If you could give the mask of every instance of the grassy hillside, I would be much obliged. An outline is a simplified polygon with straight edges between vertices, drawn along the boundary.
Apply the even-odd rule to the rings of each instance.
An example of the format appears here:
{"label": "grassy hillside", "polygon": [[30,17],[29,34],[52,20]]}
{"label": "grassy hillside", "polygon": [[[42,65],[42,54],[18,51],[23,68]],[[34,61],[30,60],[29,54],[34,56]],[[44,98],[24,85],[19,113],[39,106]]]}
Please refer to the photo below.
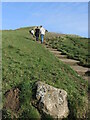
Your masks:
{"label": "grassy hillside", "polygon": [[53,48],[55,48],[59,50],[60,51],[62,51],[62,53],[67,55],[69,59],[70,58],[74,59],[79,60],[81,65],[90,67],[90,55],[88,50],[89,48],[88,49],[89,44],[89,40],[86,38],[81,37],[74,35],[65,35],[61,34],[60,36],[60,34],[48,33],[46,37],[46,43],[52,47]]}
{"label": "grassy hillside", "polygon": [[70,112],[69,120],[71,120],[79,118],[83,118],[86,112],[87,108],[87,82],[77,75],[78,74],[69,67],[69,66],[64,64],[60,61],[40,44],[36,42],[31,38],[33,37],[29,35],[28,30],[30,28],[23,28],[23,29],[4,31],[2,33],[2,38],[3,36],[2,43],[3,52],[2,61],[2,75],[3,81],[2,79],[3,97],[3,102],[5,106],[5,103],[6,99],[5,95],[7,91],[13,89],[13,88],[17,88],[20,90],[19,97],[20,106],[18,111],[15,111],[12,109],[3,108],[3,118],[20,118],[24,120],[27,118],[32,119],[37,118],[41,118],[42,116],[39,112],[32,104],[33,96],[34,92],[33,88],[36,81],[44,81],[49,84],[55,87],[60,88],[61,88],[67,91],[68,95],[68,99]]}

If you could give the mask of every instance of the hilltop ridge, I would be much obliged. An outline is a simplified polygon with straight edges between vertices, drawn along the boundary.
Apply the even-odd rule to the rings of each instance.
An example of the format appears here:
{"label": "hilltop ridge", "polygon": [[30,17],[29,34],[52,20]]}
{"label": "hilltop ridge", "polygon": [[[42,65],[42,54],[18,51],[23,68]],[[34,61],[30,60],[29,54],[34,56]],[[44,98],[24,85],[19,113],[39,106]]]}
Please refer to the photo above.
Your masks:
{"label": "hilltop ridge", "polygon": [[[40,120],[43,116],[38,110],[32,103],[35,92],[34,86],[37,81],[41,81],[46,83],[57,88],[64,89],[68,94],[68,98],[70,114],[68,118],[66,119],[71,120],[81,118],[85,117],[85,116],[87,112],[87,105],[88,107],[87,100],[87,95],[88,83],[73,70],[70,66],[65,64],[61,61],[58,60],[53,54],[48,51],[50,50],[45,49],[42,44],[38,44],[32,36],[28,33],[29,28],[24,29],[3,31],[2,32],[2,81],[3,101],[4,104],[3,109],[3,118],[22,118],[20,119],[30,118],[34,119],[35,118],[40,118]],[[12,93],[12,91],[17,92],[18,97],[18,105],[20,106],[16,106],[17,109],[11,107],[10,104],[7,107],[5,100],[7,101],[7,97],[8,92]],[[48,41],[45,42],[49,45]],[[46,40],[49,40],[48,37]],[[53,44],[52,43],[50,40],[51,44]]]}

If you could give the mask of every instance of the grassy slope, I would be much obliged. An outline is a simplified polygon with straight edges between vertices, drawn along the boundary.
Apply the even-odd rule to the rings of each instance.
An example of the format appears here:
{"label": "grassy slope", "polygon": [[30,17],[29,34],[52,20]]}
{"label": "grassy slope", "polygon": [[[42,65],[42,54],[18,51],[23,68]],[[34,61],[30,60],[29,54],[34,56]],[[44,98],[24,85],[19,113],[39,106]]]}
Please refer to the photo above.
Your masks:
{"label": "grassy slope", "polygon": [[[31,103],[32,97],[32,89],[35,82],[39,80],[44,81],[49,84],[58,88],[61,88],[67,91],[68,93],[68,99],[69,103],[70,115],[76,119],[78,117],[82,117],[84,114],[85,113],[87,104],[86,101],[87,82],[85,81],[76,74],[69,66],[64,64],[60,61],[47,50],[42,46],[44,45],[39,44],[32,40],[32,38],[28,33],[28,27],[27,29],[23,29],[12,31],[3,31],[3,67],[2,71],[3,75],[2,74],[3,80],[3,94],[8,90],[14,88],[14,87],[18,87],[20,90],[20,109],[17,114],[17,117],[22,117],[22,119],[27,117],[30,118],[40,117],[40,115],[38,111],[33,107]],[[9,117],[11,113],[11,112],[12,111],[8,110],[3,114],[3,118],[4,116]],[[4,103],[4,98],[3,101]]]}
{"label": "grassy slope", "polygon": [[[89,43],[87,38],[83,38],[78,36],[72,35],[61,35],[57,34],[55,38],[55,35],[53,34],[48,33],[46,39],[47,45],[48,43],[51,47],[56,48],[61,51],[62,51],[63,54],[67,54],[68,57],[71,58],[75,59],[80,61],[80,64],[86,66],[90,67],[90,61],[89,63],[90,59],[89,61],[90,56],[88,50],[88,43]],[[48,39],[48,37],[52,35],[52,39]],[[56,37],[59,36],[61,37]]]}

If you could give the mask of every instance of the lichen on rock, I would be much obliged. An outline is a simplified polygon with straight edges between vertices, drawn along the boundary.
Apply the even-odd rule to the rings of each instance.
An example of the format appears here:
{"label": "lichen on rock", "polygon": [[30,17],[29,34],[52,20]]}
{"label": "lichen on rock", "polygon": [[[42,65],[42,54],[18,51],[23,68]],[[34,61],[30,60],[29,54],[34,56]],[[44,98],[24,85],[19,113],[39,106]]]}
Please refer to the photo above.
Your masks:
{"label": "lichen on rock", "polygon": [[37,86],[36,94],[36,98],[38,102],[36,103],[38,103],[38,107],[39,111],[40,111],[45,114],[51,116],[53,118],[57,118],[62,119],[67,117],[69,113],[67,98],[67,92],[65,90],[59,89],[56,88],[44,83],[40,81],[38,82],[36,82],[36,88]]}

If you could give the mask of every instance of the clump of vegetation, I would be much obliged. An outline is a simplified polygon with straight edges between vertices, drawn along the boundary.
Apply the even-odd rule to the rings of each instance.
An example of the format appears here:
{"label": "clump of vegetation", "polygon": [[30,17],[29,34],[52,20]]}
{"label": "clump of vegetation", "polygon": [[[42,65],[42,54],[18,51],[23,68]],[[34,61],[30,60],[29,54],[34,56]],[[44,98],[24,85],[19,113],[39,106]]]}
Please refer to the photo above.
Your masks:
{"label": "clump of vegetation", "polygon": [[60,35],[58,36],[57,34],[57,37],[53,37],[55,36],[51,34],[52,35],[52,39],[50,38],[49,40],[50,32],[48,36],[47,34],[46,41],[46,43],[53,48],[55,48],[60,51],[64,54],[66,54],[68,57],[69,58],[75,59],[80,61],[80,65],[81,65],[85,66],[90,67],[90,60],[89,47],[88,49],[89,45],[89,40],[86,38],[81,37],[72,35]]}
{"label": "clump of vegetation", "polygon": [[3,100],[3,105],[5,102],[5,93],[9,90],[14,88],[18,88],[20,91],[19,97],[20,101],[20,105],[19,110],[15,113],[10,109],[3,109],[3,118],[9,118],[10,120],[11,117],[16,118],[22,118],[23,120],[26,118],[31,119],[40,118],[42,117],[38,110],[32,105],[33,95],[33,87],[36,81],[43,81],[55,87],[63,89],[67,91],[68,95],[68,99],[70,112],[70,116],[74,116],[72,117],[76,119],[79,118],[83,118],[87,110],[87,105],[88,107],[87,100],[87,81],[83,80],[80,76],[78,76],[76,72],[71,69],[68,65],[63,64],[63,62],[59,61],[56,57],[43,47],[43,45],[39,44],[33,40],[29,33],[28,32],[29,28],[22,29],[11,31],[3,31],[2,33],[3,37],[2,42],[3,42],[2,46],[3,50],[2,63],[2,80]]}

